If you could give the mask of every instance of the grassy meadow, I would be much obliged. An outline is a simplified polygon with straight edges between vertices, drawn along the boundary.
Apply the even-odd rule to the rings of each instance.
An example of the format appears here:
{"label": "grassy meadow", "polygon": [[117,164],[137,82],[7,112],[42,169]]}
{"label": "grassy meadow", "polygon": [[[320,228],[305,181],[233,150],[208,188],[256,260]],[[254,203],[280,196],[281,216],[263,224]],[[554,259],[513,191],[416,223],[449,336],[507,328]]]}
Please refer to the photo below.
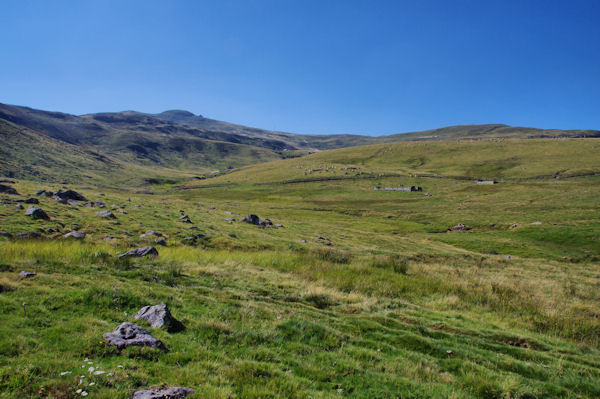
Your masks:
{"label": "grassy meadow", "polygon": [[[155,385],[179,385],[196,389],[196,398],[600,398],[600,157],[599,139],[537,140],[396,143],[343,149],[245,167],[205,180],[188,179],[186,185],[156,184],[148,188],[71,186],[91,200],[104,202],[118,218],[105,220],[95,214],[102,209],[60,204],[51,198],[39,197],[41,207],[49,213],[51,221],[30,220],[9,199],[30,197],[37,189],[58,189],[61,185],[20,180],[14,186],[22,196],[1,195],[0,229],[13,235],[38,230],[41,239],[0,238],[0,398],[81,398],[80,388],[96,398],[128,398],[134,390]],[[173,334],[137,321],[165,343],[167,351],[131,348],[119,351],[107,345],[101,336],[132,317],[141,307],[164,302],[187,329]],[[160,255],[153,259],[118,259],[116,255],[134,247],[155,244],[139,235],[153,229],[165,234],[167,247],[156,246]],[[263,229],[238,221],[251,212],[283,226]],[[422,186],[422,192],[375,191],[373,187],[396,187],[400,185]],[[83,241],[66,240],[62,235],[74,229],[88,233]],[[475,185],[477,179],[498,179],[499,185]],[[38,273],[26,280],[19,276],[21,269]],[[179,221],[180,211],[191,217],[192,225]],[[447,231],[461,222],[469,228],[464,231]],[[107,372],[96,376],[88,367]]]}

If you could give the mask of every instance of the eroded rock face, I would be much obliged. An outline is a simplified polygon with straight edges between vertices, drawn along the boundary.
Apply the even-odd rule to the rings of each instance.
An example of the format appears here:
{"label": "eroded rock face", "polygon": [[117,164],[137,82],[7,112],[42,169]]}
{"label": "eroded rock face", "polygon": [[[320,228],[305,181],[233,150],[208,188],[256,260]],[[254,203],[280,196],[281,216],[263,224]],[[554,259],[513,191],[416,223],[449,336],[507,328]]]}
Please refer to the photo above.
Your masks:
{"label": "eroded rock face", "polygon": [[158,304],[160,305],[146,306],[139,310],[139,311],[134,317],[134,319],[141,319],[146,321],[154,328],[160,328],[164,326],[169,332],[175,332],[182,331],[184,328],[183,324],[174,318],[170,312],[166,304]]}
{"label": "eroded rock face", "polygon": [[159,255],[157,250],[153,247],[151,246],[148,246],[144,247],[130,250],[122,254],[118,255],[119,258],[136,257],[140,257],[149,256],[154,257]]}
{"label": "eroded rock face", "polygon": [[103,334],[103,338],[107,341],[108,344],[115,346],[119,349],[122,349],[129,346],[145,346],[164,349],[164,344],[159,340],[150,334],[150,332],[143,328],[132,323],[125,322],[115,328],[113,332]]}
{"label": "eroded rock face", "polygon": [[134,392],[132,399],[179,399],[184,398],[194,393],[195,391],[191,389],[183,387],[170,387],[168,388],[160,388],[148,389]]}
{"label": "eroded rock face", "polygon": [[44,211],[40,208],[34,206],[30,206],[26,211],[25,214],[26,216],[30,216],[34,219],[39,219],[48,220],[50,219],[46,212]]}
{"label": "eroded rock face", "polygon": [[86,233],[84,232],[77,231],[73,231],[64,235],[65,238],[83,239],[86,237]]}

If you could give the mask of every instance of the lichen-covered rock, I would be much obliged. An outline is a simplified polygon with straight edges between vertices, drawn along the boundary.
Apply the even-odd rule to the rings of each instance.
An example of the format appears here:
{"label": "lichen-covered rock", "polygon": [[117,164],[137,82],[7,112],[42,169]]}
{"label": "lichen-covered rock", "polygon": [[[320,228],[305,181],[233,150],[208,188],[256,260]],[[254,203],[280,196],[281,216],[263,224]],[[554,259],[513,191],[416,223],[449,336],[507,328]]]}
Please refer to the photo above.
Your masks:
{"label": "lichen-covered rock", "polygon": [[150,334],[150,332],[143,328],[132,323],[125,322],[115,328],[113,332],[103,334],[103,337],[107,342],[110,345],[116,346],[119,350],[129,346],[146,346],[156,348],[164,348],[164,344],[159,340]]}
{"label": "lichen-covered rock", "polygon": [[26,216],[30,216],[34,219],[39,219],[48,220],[50,219],[46,212],[44,211],[40,208],[34,206],[30,206],[26,211],[25,214]]}
{"label": "lichen-covered rock", "polygon": [[122,254],[118,255],[119,258],[136,257],[140,257],[149,256],[154,257],[159,255],[157,250],[153,247],[151,246],[148,246],[144,247],[130,250]]}
{"label": "lichen-covered rock", "polygon": [[156,388],[137,391],[133,393],[132,399],[181,399],[186,397],[196,392],[192,389],[181,387],[170,387],[168,388]]}
{"label": "lichen-covered rock", "polygon": [[182,331],[184,328],[183,324],[174,318],[170,312],[166,304],[158,304],[160,305],[146,306],[139,310],[139,311],[134,317],[134,319],[141,319],[146,321],[154,328],[160,328],[164,326],[169,332],[175,332]]}

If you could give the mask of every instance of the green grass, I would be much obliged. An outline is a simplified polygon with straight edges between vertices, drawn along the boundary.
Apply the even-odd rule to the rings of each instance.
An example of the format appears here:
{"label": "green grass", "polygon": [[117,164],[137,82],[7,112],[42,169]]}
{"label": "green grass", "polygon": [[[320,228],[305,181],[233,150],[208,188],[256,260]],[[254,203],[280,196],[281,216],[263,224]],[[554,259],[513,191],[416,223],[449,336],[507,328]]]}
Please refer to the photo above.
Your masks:
{"label": "green grass", "polygon": [[[40,198],[40,206],[52,216],[50,221],[31,221],[11,203],[0,204],[0,229],[13,234],[59,227],[61,233],[43,234],[40,240],[0,239],[0,397],[75,397],[79,387],[100,398],[128,397],[133,390],[150,385],[182,385],[196,389],[198,398],[556,398],[591,398],[600,397],[600,261],[599,176],[576,170],[599,171],[595,140],[503,141],[497,155],[492,142],[409,144],[344,149],[254,166],[180,188],[170,183],[153,185],[151,191],[75,187],[91,199],[115,205],[116,220],[97,218],[98,209],[57,204],[53,199]],[[169,348],[166,352],[132,349],[119,352],[104,344],[102,335],[133,316],[142,306],[166,302],[188,329],[180,333],[149,329]],[[150,228],[164,233],[168,244],[156,259],[117,260],[117,253],[153,242],[138,236]],[[250,212],[284,225],[280,228],[261,228],[224,219],[230,216],[238,220]],[[393,186],[417,184],[430,194],[374,191],[374,185]],[[58,185],[20,181],[15,186],[23,196]],[[504,181],[494,186],[476,186],[471,178],[485,172]],[[75,229],[89,233],[83,242],[64,240],[62,234]],[[86,359],[108,374],[90,376]],[[460,222],[471,228],[463,233],[446,231]],[[189,215],[194,224],[179,223],[179,209]],[[183,238],[201,233],[206,237],[191,245]],[[20,269],[39,273],[32,279],[20,279]],[[556,168],[572,173],[554,179]],[[109,234],[118,238],[110,243],[101,240]],[[317,180],[289,182],[316,175]],[[324,167],[330,171],[303,173]],[[340,169],[355,164],[358,170]],[[126,214],[116,213],[124,205]]]}

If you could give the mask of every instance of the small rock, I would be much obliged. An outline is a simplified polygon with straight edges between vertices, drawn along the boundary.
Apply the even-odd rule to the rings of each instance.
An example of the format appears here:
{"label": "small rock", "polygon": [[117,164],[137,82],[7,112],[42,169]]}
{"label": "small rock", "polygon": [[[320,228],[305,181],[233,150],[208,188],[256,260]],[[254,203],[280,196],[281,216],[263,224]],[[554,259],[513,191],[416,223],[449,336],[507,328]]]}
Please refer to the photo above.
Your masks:
{"label": "small rock", "polygon": [[153,336],[145,329],[132,323],[125,322],[115,328],[114,332],[103,334],[103,338],[107,341],[108,344],[115,346],[120,349],[130,346],[147,346],[155,348],[164,348],[164,344]]}
{"label": "small rock", "polygon": [[461,224],[456,225],[449,229],[449,231],[463,231],[470,230],[470,227],[466,226],[466,225],[461,223]]}
{"label": "small rock", "polygon": [[85,232],[77,231],[73,231],[64,235],[65,238],[83,239],[86,237],[86,233]]}
{"label": "small rock", "polygon": [[39,204],[39,200],[36,198],[32,198],[34,197],[30,198],[29,198],[24,201],[24,203],[29,204]]}
{"label": "small rock", "polygon": [[141,248],[133,249],[117,256],[120,258],[133,257],[142,257],[147,256],[154,257],[159,255],[158,251],[153,247],[151,246],[147,246]]}
{"label": "small rock", "polygon": [[104,236],[103,241],[111,241],[115,239],[115,237],[109,236],[105,237]]}
{"label": "small rock", "polygon": [[192,223],[192,222],[189,217],[190,216],[184,215],[180,217],[179,220],[184,223]]}
{"label": "small rock", "polygon": [[20,210],[23,210],[24,208],[24,206],[20,203],[18,204],[17,204],[16,208]]}
{"label": "small rock", "polygon": [[253,214],[251,214],[246,216],[240,221],[243,223],[248,223],[256,225],[259,225],[260,223],[260,219],[257,215]]}
{"label": "small rock", "polygon": [[235,219],[231,217],[229,217],[225,219],[225,221],[230,222],[230,223],[235,221]]}
{"label": "small rock", "polygon": [[542,225],[543,223],[539,221],[535,221],[537,222],[532,222],[531,225]]}
{"label": "small rock", "polygon": [[158,239],[154,240],[154,243],[158,245],[165,246],[167,245],[167,243],[165,239],[163,238],[156,238]]}
{"label": "small rock", "polygon": [[25,214],[26,216],[30,216],[34,219],[39,219],[48,220],[50,219],[46,212],[44,211],[40,208],[32,206],[31,206],[26,210]]}
{"label": "small rock", "polygon": [[24,270],[20,272],[19,275],[24,278],[30,278],[35,276],[37,274],[33,272],[24,271]]}
{"label": "small rock", "polygon": [[100,211],[102,212],[97,212],[97,215],[103,217],[112,219],[116,219],[116,216],[110,211]]}
{"label": "small rock", "polygon": [[168,332],[175,332],[182,331],[184,328],[183,324],[174,318],[170,312],[166,304],[158,304],[160,305],[146,306],[139,310],[137,314],[132,318],[136,319],[141,319],[146,321],[154,328],[160,328],[165,326]]}
{"label": "small rock", "polygon": [[138,391],[134,392],[132,399],[181,399],[186,397],[194,393],[195,391],[191,389],[182,387],[171,387],[169,388],[155,388]]}
{"label": "small rock", "polygon": [[0,236],[3,237],[8,238],[12,238],[12,234],[9,233],[4,231],[0,231]]}

